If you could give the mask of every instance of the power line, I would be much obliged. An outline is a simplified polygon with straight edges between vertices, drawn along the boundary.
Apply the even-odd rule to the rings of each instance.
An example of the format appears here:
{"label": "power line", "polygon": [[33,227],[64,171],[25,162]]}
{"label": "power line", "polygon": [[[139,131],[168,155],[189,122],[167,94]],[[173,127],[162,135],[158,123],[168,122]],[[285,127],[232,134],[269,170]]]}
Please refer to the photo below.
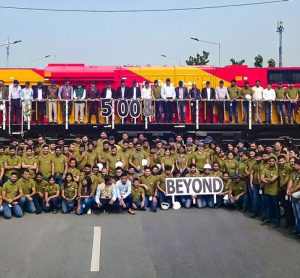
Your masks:
{"label": "power line", "polygon": [[290,0],[271,0],[273,1],[253,2],[248,3],[230,4],[224,5],[206,6],[198,7],[180,8],[176,8],[154,9],[139,9],[117,10],[103,10],[81,9],[65,9],[43,8],[24,7],[12,6],[0,6],[0,9],[22,10],[31,11],[57,12],[61,12],[84,13],[134,13],[157,12],[165,12],[188,11],[193,11],[209,9],[216,9],[236,7],[252,6],[272,4],[292,1]]}

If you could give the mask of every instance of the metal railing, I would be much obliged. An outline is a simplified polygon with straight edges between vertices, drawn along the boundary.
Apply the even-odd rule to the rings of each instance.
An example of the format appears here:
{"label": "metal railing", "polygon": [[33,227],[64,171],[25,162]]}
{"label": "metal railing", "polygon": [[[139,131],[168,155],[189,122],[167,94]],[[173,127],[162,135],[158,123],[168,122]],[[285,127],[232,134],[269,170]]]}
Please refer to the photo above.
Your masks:
{"label": "metal railing", "polygon": [[[16,118],[20,119],[21,128],[21,132],[24,133],[24,127],[30,130],[33,122],[43,122],[44,118],[39,120],[39,115],[48,119],[48,102],[53,101],[57,103],[57,115],[53,115],[58,121],[58,114],[60,121],[58,124],[64,124],[67,130],[74,121],[74,111],[80,111],[74,108],[78,105],[84,103],[84,115],[80,118],[84,117],[86,122],[87,118],[91,119],[89,108],[91,104],[96,103],[96,114],[102,118],[105,124],[111,124],[111,128],[114,129],[116,125],[125,123],[140,124],[144,124],[146,129],[154,121],[158,118],[162,118],[162,114],[171,113],[173,124],[179,124],[178,119],[176,122],[176,116],[182,120],[184,124],[195,124],[195,128],[199,129],[200,124],[207,124],[208,110],[218,112],[213,114],[216,118],[221,111],[225,122],[233,104],[238,106],[238,114],[243,120],[248,112],[247,123],[249,129],[252,129],[253,117],[261,119],[263,110],[269,109],[269,119],[272,124],[272,108],[274,104],[283,103],[284,105],[292,103],[288,100],[262,101],[237,99],[238,100],[201,100],[187,99],[183,100],[173,99],[99,99],[74,100],[28,100],[20,101],[20,108],[16,109],[9,100],[0,100],[0,114],[2,114],[2,129],[6,130],[7,125],[10,134],[12,124],[16,123]],[[298,103],[294,103],[297,108],[290,108],[294,119],[296,115],[298,107]],[[244,111],[244,103],[248,103],[248,111]],[[192,120],[190,122],[186,121],[188,114]],[[218,105],[220,103],[224,104],[222,106]],[[43,109],[42,113],[38,109]],[[95,123],[99,125],[100,121]],[[200,118],[203,119],[200,123]]]}

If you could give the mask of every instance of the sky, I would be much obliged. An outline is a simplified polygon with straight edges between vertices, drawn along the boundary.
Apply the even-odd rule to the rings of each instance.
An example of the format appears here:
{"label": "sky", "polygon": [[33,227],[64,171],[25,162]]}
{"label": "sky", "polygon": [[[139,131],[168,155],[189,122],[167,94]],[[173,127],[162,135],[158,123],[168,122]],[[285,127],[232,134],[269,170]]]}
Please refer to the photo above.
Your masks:
{"label": "sky", "polygon": [[[291,2],[254,6],[208,10],[147,13],[98,14],[76,13],[57,13],[38,11],[25,11],[0,9],[0,44],[5,43],[9,35],[10,41],[23,40],[20,44],[12,45],[9,62],[9,67],[32,67],[43,68],[49,63],[83,63],[87,65],[177,65],[180,59],[183,65],[188,57],[204,50],[210,52],[210,65],[218,65],[218,46],[192,41],[189,37],[196,37],[203,40],[221,43],[221,66],[230,65],[230,59],[245,59],[248,66],[253,66],[255,56],[260,53],[263,57],[265,66],[270,58],[274,58],[278,65],[278,52],[279,38],[276,32],[278,20],[282,20],[284,24],[283,43],[283,66],[300,66],[299,44],[300,40],[299,31],[299,22],[300,0],[295,0]],[[48,1],[36,0],[0,1],[0,5],[41,8],[117,10],[128,9],[182,8],[253,2],[264,2],[259,0],[212,0],[208,1],[192,0],[142,0],[54,0]],[[6,67],[6,47],[0,47],[0,67]],[[47,55],[52,55],[46,59],[38,59]],[[172,58],[160,57],[162,54]]]}

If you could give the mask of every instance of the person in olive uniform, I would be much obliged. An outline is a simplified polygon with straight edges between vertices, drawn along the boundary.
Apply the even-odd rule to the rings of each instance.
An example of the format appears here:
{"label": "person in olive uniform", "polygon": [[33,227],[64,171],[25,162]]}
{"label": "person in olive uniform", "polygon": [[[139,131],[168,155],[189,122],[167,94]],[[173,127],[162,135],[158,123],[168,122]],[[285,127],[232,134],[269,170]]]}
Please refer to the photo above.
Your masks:
{"label": "person in olive uniform", "polygon": [[230,184],[229,185],[229,198],[230,204],[235,206],[240,210],[246,211],[247,202],[245,196],[246,198],[246,191],[247,191],[245,183],[240,183],[240,178],[238,173],[236,172],[235,172],[232,177],[232,180]]}
{"label": "person in olive uniform", "polygon": [[3,182],[9,181],[8,180],[9,178],[13,172],[17,173],[17,175],[19,175],[19,171],[21,168],[21,159],[16,153],[16,147],[14,146],[10,146],[8,150],[9,151],[9,155],[7,155],[4,159],[4,175]]}
{"label": "person in olive uniform", "polygon": [[237,99],[239,98],[240,94],[240,89],[237,85],[236,87],[236,80],[231,80],[231,86],[230,86],[227,88],[230,100],[231,100],[229,104],[229,120],[231,124],[233,119],[232,115],[233,116],[234,114],[235,122],[236,123],[238,123],[238,103]]}
{"label": "person in olive uniform", "polygon": [[144,187],[146,195],[145,202],[145,208],[151,207],[150,208],[150,209],[152,212],[156,212],[157,210],[157,184],[158,176],[156,176],[152,175],[151,170],[149,167],[145,167],[144,173],[142,177],[141,178],[141,186]]}
{"label": "person in olive uniform", "polygon": [[165,171],[160,175],[159,176],[157,181],[158,197],[158,202],[161,207],[161,204],[165,202],[169,204],[169,206],[170,208],[172,204],[172,200],[171,196],[167,196],[166,193],[166,186],[165,182],[166,178],[173,178],[173,174],[171,166],[167,165],[165,167]]}
{"label": "person in olive uniform", "polygon": [[30,173],[28,169],[24,169],[23,171],[22,178],[21,178],[17,181],[17,185],[22,187],[23,195],[20,199],[19,202],[21,209],[26,211],[30,213],[35,213],[36,209],[33,201],[33,197],[36,193],[35,183],[33,179],[30,178]]}
{"label": "person in olive uniform", "polygon": [[247,80],[244,84],[244,87],[241,89],[240,94],[240,95],[243,99],[243,120],[244,124],[246,124],[248,123],[249,109],[249,100],[246,99],[246,95],[248,95],[252,96],[252,89],[250,88],[250,84]]}
{"label": "person in olive uniform", "polygon": [[48,212],[52,211],[55,215],[58,211],[58,207],[61,205],[60,190],[59,185],[55,183],[55,178],[52,174],[50,177],[49,175],[49,184],[46,186],[45,191],[45,198],[43,202],[43,210],[44,212]]}
{"label": "person in olive uniform", "polygon": [[[299,193],[300,189],[300,159],[296,159],[294,163],[294,171],[291,175],[288,185],[286,194],[291,198],[292,198],[292,203],[295,219],[295,228],[292,232],[295,234],[300,235],[300,203],[299,199],[300,195]],[[294,196],[297,195],[299,196]]]}
{"label": "person in olive uniform", "polygon": [[145,210],[145,193],[144,189],[140,186],[140,182],[138,178],[134,178],[133,181],[133,186],[131,190],[132,197],[133,201],[133,209]]}
{"label": "person in olive uniform", "polygon": [[[278,82],[278,86],[275,90],[276,96],[276,102],[277,114],[278,124],[282,124],[280,123],[286,124],[286,114],[285,105],[286,95],[285,90],[282,85],[282,82]],[[281,119],[281,115],[282,117],[282,122]]]}
{"label": "person in olive uniform", "polygon": [[68,172],[65,177],[65,180],[63,184],[62,191],[62,201],[61,212],[65,214],[73,211],[75,207],[75,202],[77,197],[78,189],[77,183],[75,182],[74,181],[73,174]]}
{"label": "person in olive uniform", "polygon": [[50,184],[45,180],[43,180],[43,177],[41,173],[39,171],[36,175],[35,182],[36,193],[37,194],[33,195],[33,201],[36,208],[36,214],[38,214],[42,213],[43,201],[44,203],[45,195],[45,191],[46,187]]}
{"label": "person in olive uniform", "polygon": [[91,214],[91,209],[93,205],[94,201],[94,197],[95,189],[92,180],[93,179],[89,176],[84,176],[79,185],[78,191],[78,195],[77,200],[78,200],[76,212],[77,215],[87,214]]}
{"label": "person in olive uniform", "polygon": [[298,107],[298,103],[299,96],[298,89],[294,87],[294,84],[290,84],[288,88],[286,89],[285,93],[288,100],[289,100],[288,105],[288,122],[290,125],[293,121],[294,125],[296,122],[296,118]]}
{"label": "person in olive uniform", "polygon": [[22,186],[17,184],[18,176],[17,172],[12,172],[10,178],[10,180],[5,183],[4,184],[2,188],[3,210],[3,216],[5,219],[9,219],[12,217],[12,213],[16,218],[21,218],[23,215],[23,213],[19,203],[20,198],[23,196]]}
{"label": "person in olive uniform", "polygon": [[269,161],[267,166],[263,168],[260,178],[262,186],[264,187],[264,200],[266,211],[266,219],[262,223],[262,225],[268,225],[273,222],[272,228],[276,228],[280,226],[280,209],[279,205],[278,186],[278,179],[279,175],[278,172],[278,168],[276,164],[276,158],[272,156],[269,157]]}
{"label": "person in olive uniform", "polygon": [[[229,201],[227,200],[229,200],[228,196],[229,192],[229,186],[231,182],[231,179],[229,178],[229,174],[228,172],[224,172],[222,175],[223,185],[224,183],[223,190],[223,191],[217,195],[217,203],[215,207],[216,208],[218,208],[223,205],[228,205]],[[214,174],[213,172],[213,176],[217,176]],[[214,164],[215,166],[215,163]]]}

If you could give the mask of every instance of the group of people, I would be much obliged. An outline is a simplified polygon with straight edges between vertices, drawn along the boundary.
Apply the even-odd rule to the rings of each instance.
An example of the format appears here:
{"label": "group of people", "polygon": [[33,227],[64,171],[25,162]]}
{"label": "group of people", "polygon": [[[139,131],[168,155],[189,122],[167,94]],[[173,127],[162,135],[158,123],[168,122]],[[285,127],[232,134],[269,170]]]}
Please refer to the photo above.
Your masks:
{"label": "group of people", "polygon": [[[209,136],[203,139],[197,138],[190,135],[171,137],[166,141],[162,138],[146,138],[143,133],[131,138],[124,132],[120,141],[116,142],[115,137],[102,130],[99,138],[89,138],[85,136],[78,136],[69,142],[62,138],[48,143],[42,135],[36,141],[31,138],[24,140],[11,139],[10,146],[0,148],[0,169],[1,190],[0,207],[4,218],[21,217],[24,212],[32,213],[53,212],[69,213],[74,212],[79,215],[105,211],[109,213],[126,210],[132,215],[137,210],[148,210],[155,212],[157,208],[166,209],[173,207],[172,198],[166,194],[165,178],[182,177],[220,177],[224,184],[223,192],[218,195],[216,204],[212,195],[177,196],[176,200],[182,207],[215,208],[223,207],[236,208],[244,212],[248,212],[250,217],[262,217],[262,225],[269,225],[273,228],[279,227],[283,217],[285,227],[293,228],[293,233],[300,234],[300,161],[298,149],[292,145],[283,145],[279,140],[273,145],[264,145],[253,141],[245,143],[241,140],[237,142],[225,144],[215,141]],[[280,205],[284,210],[284,217],[280,212]]]}
{"label": "group of people", "polygon": [[[255,123],[262,123],[261,111],[264,105],[265,111],[265,123],[272,124],[272,103],[276,103],[277,123],[289,124],[296,123],[296,116],[298,112],[300,90],[290,83],[286,89],[280,81],[276,89],[272,88],[272,84],[268,84],[266,88],[262,88],[259,79],[253,87],[246,81],[243,88],[236,86],[236,80],[232,80],[230,86],[226,87],[223,80],[219,81],[219,86],[212,88],[210,81],[206,82],[205,86],[201,91],[194,82],[189,90],[181,80],[175,89],[171,81],[168,77],[162,87],[157,79],[152,85],[147,81],[142,85],[133,80],[132,87],[126,86],[126,80],[122,78],[120,86],[114,89],[110,81],[106,82],[106,87],[100,91],[93,80],[87,89],[78,81],[75,87],[70,84],[70,80],[66,80],[60,88],[53,80],[50,86],[46,86],[40,81],[32,88],[30,82],[26,82],[24,88],[21,87],[18,80],[14,80],[7,90],[2,80],[0,80],[0,100],[9,100],[11,107],[11,123],[21,123],[21,104],[23,108],[24,121],[30,121],[32,116],[33,104],[35,105],[37,123],[43,124],[45,116],[49,123],[58,123],[58,103],[60,103],[63,122],[71,115],[74,101],[74,123],[83,123],[86,112],[89,124],[94,115],[99,124],[99,112],[101,108],[101,99],[129,99],[153,100],[155,122],[159,123],[165,122],[174,123],[174,113],[178,118],[178,122],[186,123],[187,117],[187,108],[191,110],[191,120],[194,124],[199,113],[205,114],[203,122],[210,123],[216,122],[225,123],[225,111],[229,110],[229,122],[239,123],[239,103],[241,103],[242,111],[242,119],[245,124],[249,122],[249,104],[250,99]],[[214,119],[214,107],[217,111],[217,120]],[[286,120],[286,107],[288,111]]]}

